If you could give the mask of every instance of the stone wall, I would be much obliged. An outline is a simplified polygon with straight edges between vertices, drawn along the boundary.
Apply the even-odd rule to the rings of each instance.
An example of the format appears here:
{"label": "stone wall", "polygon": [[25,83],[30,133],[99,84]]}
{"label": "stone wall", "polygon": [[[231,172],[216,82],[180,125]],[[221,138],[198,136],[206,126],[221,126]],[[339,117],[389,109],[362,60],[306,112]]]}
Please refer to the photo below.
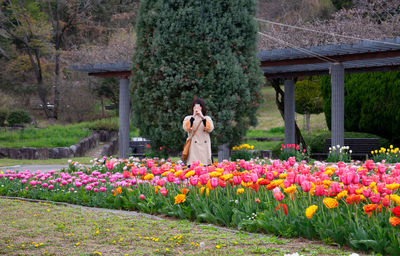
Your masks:
{"label": "stone wall", "polygon": [[117,136],[117,132],[113,131],[95,131],[89,136],[83,139],[76,144],[68,147],[44,148],[22,147],[24,148],[0,148],[0,158],[25,159],[38,159],[59,158],[80,157],[84,155],[87,151],[97,146],[99,141],[111,141],[113,137]]}

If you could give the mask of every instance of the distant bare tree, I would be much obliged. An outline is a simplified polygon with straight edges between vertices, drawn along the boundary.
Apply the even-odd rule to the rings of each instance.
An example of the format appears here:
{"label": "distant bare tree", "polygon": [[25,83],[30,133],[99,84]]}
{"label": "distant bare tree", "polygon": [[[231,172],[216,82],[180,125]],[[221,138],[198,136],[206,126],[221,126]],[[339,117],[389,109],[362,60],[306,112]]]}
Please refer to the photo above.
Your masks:
{"label": "distant bare tree", "polygon": [[[302,27],[313,30],[326,32],[322,33],[314,32],[260,22],[260,30],[275,38],[288,42],[297,47],[306,47],[329,44],[342,43],[352,43],[360,41],[354,38],[373,39],[379,40],[386,38],[392,38],[400,35],[400,1],[396,0],[355,0],[353,9],[342,9],[335,13],[328,19],[321,19],[315,18],[308,20],[300,18],[293,20],[290,18],[275,17],[276,21],[287,24]],[[275,41],[259,35],[258,49],[268,49],[287,48],[292,47],[278,40]],[[256,17],[272,20],[274,19],[268,12],[263,13],[260,9]],[[288,1],[275,1],[270,4],[276,7],[280,3]],[[262,8],[268,10],[268,4],[264,4]],[[334,36],[334,34],[344,35],[349,37]]]}

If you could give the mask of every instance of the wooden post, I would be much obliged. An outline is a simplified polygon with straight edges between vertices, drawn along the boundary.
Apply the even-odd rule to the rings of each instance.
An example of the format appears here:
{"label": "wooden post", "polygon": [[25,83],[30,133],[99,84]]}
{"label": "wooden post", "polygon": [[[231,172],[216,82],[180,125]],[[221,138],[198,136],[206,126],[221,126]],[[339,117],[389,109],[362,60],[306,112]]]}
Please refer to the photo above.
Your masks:
{"label": "wooden post", "polygon": [[119,156],[122,158],[127,158],[129,153],[129,123],[130,119],[129,115],[130,111],[129,88],[129,80],[127,76],[123,76],[120,80],[120,84],[119,107]]}
{"label": "wooden post", "polygon": [[285,145],[290,144],[295,144],[295,88],[294,81],[292,80],[285,80],[284,85],[284,90],[285,94],[284,99],[284,112],[285,132]]}
{"label": "wooden post", "polygon": [[331,85],[332,85],[331,89],[332,93],[331,104],[331,134],[332,138],[331,142],[331,146],[335,146],[340,145],[341,147],[345,146],[344,143],[344,67],[342,63],[333,63],[330,70],[331,76]]}
{"label": "wooden post", "polygon": [[222,162],[224,160],[229,160],[230,156],[230,152],[229,143],[226,143],[219,146],[218,147],[218,162]]}

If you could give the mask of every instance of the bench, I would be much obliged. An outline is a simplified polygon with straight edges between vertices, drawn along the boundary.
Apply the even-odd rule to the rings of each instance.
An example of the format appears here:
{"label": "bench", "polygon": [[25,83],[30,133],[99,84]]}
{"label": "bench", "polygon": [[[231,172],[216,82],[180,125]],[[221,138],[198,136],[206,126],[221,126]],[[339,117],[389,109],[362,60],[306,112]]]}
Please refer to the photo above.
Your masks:
{"label": "bench", "polygon": [[147,145],[150,144],[150,140],[149,140],[145,138],[138,137],[134,137],[129,143],[129,146],[131,150],[131,154],[130,155],[132,156],[141,158],[145,156],[145,150]]}
{"label": "bench", "polygon": [[[371,151],[378,149],[379,145],[379,139],[377,138],[345,138],[344,141],[344,146],[349,146],[349,149],[352,150],[351,158],[354,159],[361,160],[365,160],[367,156],[371,156]],[[312,157],[318,159],[326,159],[329,153],[329,149],[331,146],[331,138],[327,138],[325,142],[323,153],[316,153],[312,154]]]}

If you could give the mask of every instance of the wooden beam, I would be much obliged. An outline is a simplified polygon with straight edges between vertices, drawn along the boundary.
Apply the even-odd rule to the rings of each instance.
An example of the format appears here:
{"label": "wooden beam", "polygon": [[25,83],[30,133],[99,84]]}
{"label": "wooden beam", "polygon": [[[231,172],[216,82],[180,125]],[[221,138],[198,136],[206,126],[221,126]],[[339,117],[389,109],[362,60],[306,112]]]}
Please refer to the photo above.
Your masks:
{"label": "wooden beam", "polygon": [[[265,78],[287,78],[300,77],[318,75],[325,75],[329,74],[329,70],[316,70],[314,71],[304,71],[292,72],[270,73],[264,73]],[[390,65],[386,66],[375,67],[353,68],[345,68],[345,72],[346,74],[355,73],[376,72],[384,72],[391,71],[400,70],[400,65]]]}
{"label": "wooden beam", "polygon": [[[326,56],[327,57],[334,60],[338,62],[352,61],[357,60],[370,59],[383,58],[400,57],[400,50],[391,50],[393,51],[375,52],[370,52],[354,54],[346,54],[342,55]],[[296,65],[303,64],[309,64],[322,63],[327,62],[323,59],[318,58],[314,57],[309,58],[289,59],[271,61],[261,61],[261,67],[280,66]]]}
{"label": "wooden beam", "polygon": [[109,72],[92,73],[88,73],[89,76],[106,77],[128,77],[132,75],[132,72],[130,71],[121,71],[111,72],[107,71]]}

